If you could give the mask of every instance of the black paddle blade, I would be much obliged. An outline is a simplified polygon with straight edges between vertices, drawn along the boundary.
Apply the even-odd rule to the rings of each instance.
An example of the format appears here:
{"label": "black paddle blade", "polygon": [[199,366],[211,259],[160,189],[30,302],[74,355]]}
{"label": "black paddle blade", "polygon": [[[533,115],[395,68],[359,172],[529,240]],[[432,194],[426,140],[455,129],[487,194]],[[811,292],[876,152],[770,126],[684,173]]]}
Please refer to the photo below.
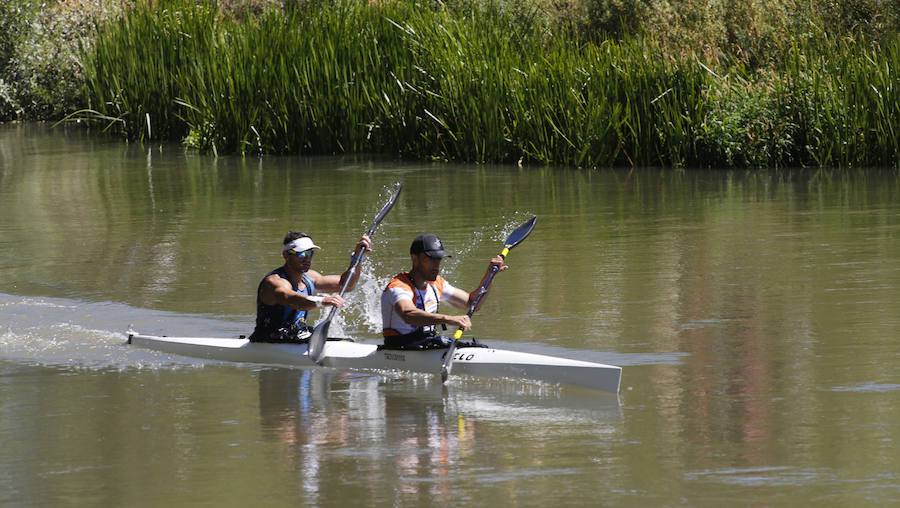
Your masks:
{"label": "black paddle blade", "polygon": [[[446,360],[446,358],[442,364],[441,371],[441,380],[442,384],[446,383],[449,377],[452,366],[452,360]],[[455,351],[455,340],[453,342],[448,350],[447,355],[451,358]]]}
{"label": "black paddle blade", "polygon": [[398,182],[394,191],[389,199],[374,219],[367,233],[367,236],[371,236],[374,232],[375,229],[382,220],[393,207],[402,189],[402,183]]}
{"label": "black paddle blade", "polygon": [[504,244],[506,249],[511,249],[523,241],[529,235],[536,225],[537,217],[536,215],[529,220],[517,227],[508,237]]}
{"label": "black paddle blade", "polygon": [[330,324],[330,318],[316,325],[312,334],[309,338],[308,353],[309,358],[315,363],[321,366],[324,360],[323,354],[324,348],[327,338],[328,331]]}

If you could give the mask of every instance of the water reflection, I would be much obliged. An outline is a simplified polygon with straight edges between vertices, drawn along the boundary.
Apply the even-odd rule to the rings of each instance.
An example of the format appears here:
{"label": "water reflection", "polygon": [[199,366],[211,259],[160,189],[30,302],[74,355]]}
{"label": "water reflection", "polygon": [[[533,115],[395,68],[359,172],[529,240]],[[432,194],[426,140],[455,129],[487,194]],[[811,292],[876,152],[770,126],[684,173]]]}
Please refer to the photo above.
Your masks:
{"label": "water reflection", "polygon": [[309,495],[329,489],[320,484],[334,482],[328,471],[339,469],[343,478],[350,472],[334,466],[351,457],[350,470],[357,471],[373,483],[389,485],[394,494],[375,488],[369,495],[394,495],[405,502],[428,502],[447,498],[455,477],[464,465],[474,461],[487,468],[503,458],[496,456],[499,442],[508,443],[511,428],[518,428],[517,434],[542,433],[562,428],[590,427],[597,436],[618,433],[622,417],[618,397],[587,390],[515,381],[456,378],[448,387],[432,376],[345,372],[317,369],[293,369],[271,368],[258,371],[260,420],[263,436],[277,445],[280,461],[284,468],[300,474],[304,491]]}
{"label": "water reflection", "polygon": [[[897,499],[897,451],[900,384],[896,355],[900,313],[900,180],[896,171],[636,171],[628,177],[614,171],[381,163],[335,158],[208,158],[187,154],[179,147],[147,149],[65,131],[18,126],[0,126],[0,358],[16,376],[0,376],[0,422],[21,454],[0,454],[0,497],[32,479],[18,459],[55,473],[57,464],[97,463],[98,474],[57,481],[114,493],[133,474],[131,488],[169,483],[173,469],[186,479],[165,500],[182,503],[187,496],[209,493],[212,504],[238,504],[233,493],[216,492],[211,477],[242,482],[251,501],[285,488],[280,504],[338,505],[349,498],[387,507],[410,499],[424,505],[452,487],[456,498],[510,504],[530,497],[551,505],[576,504],[595,492],[600,476],[613,505],[716,505],[759,476],[768,487],[748,492],[745,504],[850,505],[869,498],[874,505]],[[319,371],[259,371],[260,376],[288,376],[257,389],[254,367],[228,367],[127,348],[120,333],[132,324],[145,333],[230,337],[252,329],[253,293],[261,273],[278,257],[270,242],[295,225],[324,238],[323,272],[344,270],[347,250],[367,224],[383,184],[400,180],[405,193],[379,230],[361,289],[339,317],[348,336],[374,341],[381,330],[376,298],[388,277],[406,266],[409,240],[427,226],[458,252],[444,275],[465,285],[476,284],[508,225],[538,214],[540,226],[509,260],[512,269],[477,317],[477,335],[500,348],[581,358],[624,366],[622,400],[625,417],[588,397],[541,386],[453,379],[446,391],[423,378]],[[48,454],[47,438],[65,436],[61,406],[76,415],[68,429],[100,429],[80,436],[78,455]],[[67,366],[64,396],[23,376],[35,366]],[[221,448],[223,420],[231,441],[241,445],[207,457],[195,451]],[[139,389],[121,390],[119,371],[138,373]],[[90,410],[74,394],[111,404],[108,414]],[[808,490],[783,487],[812,470]],[[134,451],[135,463],[121,468],[119,450]],[[29,414],[15,404],[47,398]],[[40,478],[40,490],[53,492],[53,475]],[[98,436],[111,445],[96,461]],[[156,465],[151,482],[139,468]],[[219,381],[228,390],[209,390],[211,378]]]}

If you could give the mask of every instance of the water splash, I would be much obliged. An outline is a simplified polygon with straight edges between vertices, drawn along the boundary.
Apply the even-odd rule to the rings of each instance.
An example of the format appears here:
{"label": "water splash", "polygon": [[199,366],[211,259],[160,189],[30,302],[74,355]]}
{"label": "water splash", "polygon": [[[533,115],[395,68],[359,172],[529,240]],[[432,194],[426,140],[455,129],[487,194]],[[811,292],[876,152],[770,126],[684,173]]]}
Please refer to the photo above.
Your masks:
{"label": "water splash", "polygon": [[236,336],[245,332],[245,325],[213,317],[188,315],[130,307],[123,304],[104,302],[81,302],[67,299],[22,297],[0,293],[0,331],[0,359],[10,359],[17,363],[85,368],[93,370],[137,368],[156,368],[175,365],[198,366],[208,362],[183,359],[150,351],[126,347],[126,331],[132,323],[139,330],[147,333],[216,336]]}

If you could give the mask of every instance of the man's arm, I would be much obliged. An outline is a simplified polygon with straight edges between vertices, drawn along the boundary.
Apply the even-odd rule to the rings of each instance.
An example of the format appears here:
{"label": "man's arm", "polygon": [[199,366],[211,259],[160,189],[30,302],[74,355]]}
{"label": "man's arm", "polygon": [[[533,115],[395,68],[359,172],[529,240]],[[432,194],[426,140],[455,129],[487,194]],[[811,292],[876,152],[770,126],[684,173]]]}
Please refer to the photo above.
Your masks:
{"label": "man's arm", "polygon": [[[343,273],[339,275],[324,275],[314,270],[310,270],[306,273],[314,282],[318,291],[325,292],[339,292],[346,278],[351,277],[347,287],[347,291],[354,290],[360,277],[362,268],[362,263],[358,263],[352,275],[349,268]],[[361,246],[365,249],[365,252],[371,252],[370,243],[370,239],[364,235],[358,242],[354,253],[358,251]]]}
{"label": "man's arm", "polygon": [[471,327],[471,321],[467,315],[456,316],[436,313],[432,313],[416,307],[410,299],[401,299],[394,304],[395,310],[406,323],[413,326],[426,326],[443,324],[461,328],[468,331]]}
{"label": "man's arm", "polygon": [[[310,298],[293,290],[290,282],[283,278],[273,274],[265,278],[260,291],[260,298],[263,303],[267,305],[282,305],[291,307],[298,310],[311,310],[319,305],[318,297]],[[321,305],[331,305],[339,307],[343,307],[344,303],[343,299],[337,295],[323,297],[321,301]]]}
{"label": "man's arm", "polygon": [[[504,263],[504,258],[498,255],[492,258],[486,271],[479,285],[472,291],[468,293],[455,288],[452,293],[445,293],[444,300],[450,305],[457,308],[468,310],[472,303],[480,292],[481,286],[485,283],[491,272],[494,266],[498,266],[499,273],[509,268]],[[487,295],[486,293],[477,306],[476,311],[480,309]]]}

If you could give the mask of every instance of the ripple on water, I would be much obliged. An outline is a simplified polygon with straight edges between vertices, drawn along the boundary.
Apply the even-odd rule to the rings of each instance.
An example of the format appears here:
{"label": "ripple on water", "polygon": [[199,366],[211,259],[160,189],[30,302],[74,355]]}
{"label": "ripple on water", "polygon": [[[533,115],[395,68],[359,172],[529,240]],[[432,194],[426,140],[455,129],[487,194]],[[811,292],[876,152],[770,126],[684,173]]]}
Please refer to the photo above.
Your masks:
{"label": "ripple on water", "polygon": [[836,386],[830,389],[831,391],[838,392],[848,392],[871,393],[882,393],[900,391],[900,384],[892,383],[859,383],[859,384],[847,386]]}

